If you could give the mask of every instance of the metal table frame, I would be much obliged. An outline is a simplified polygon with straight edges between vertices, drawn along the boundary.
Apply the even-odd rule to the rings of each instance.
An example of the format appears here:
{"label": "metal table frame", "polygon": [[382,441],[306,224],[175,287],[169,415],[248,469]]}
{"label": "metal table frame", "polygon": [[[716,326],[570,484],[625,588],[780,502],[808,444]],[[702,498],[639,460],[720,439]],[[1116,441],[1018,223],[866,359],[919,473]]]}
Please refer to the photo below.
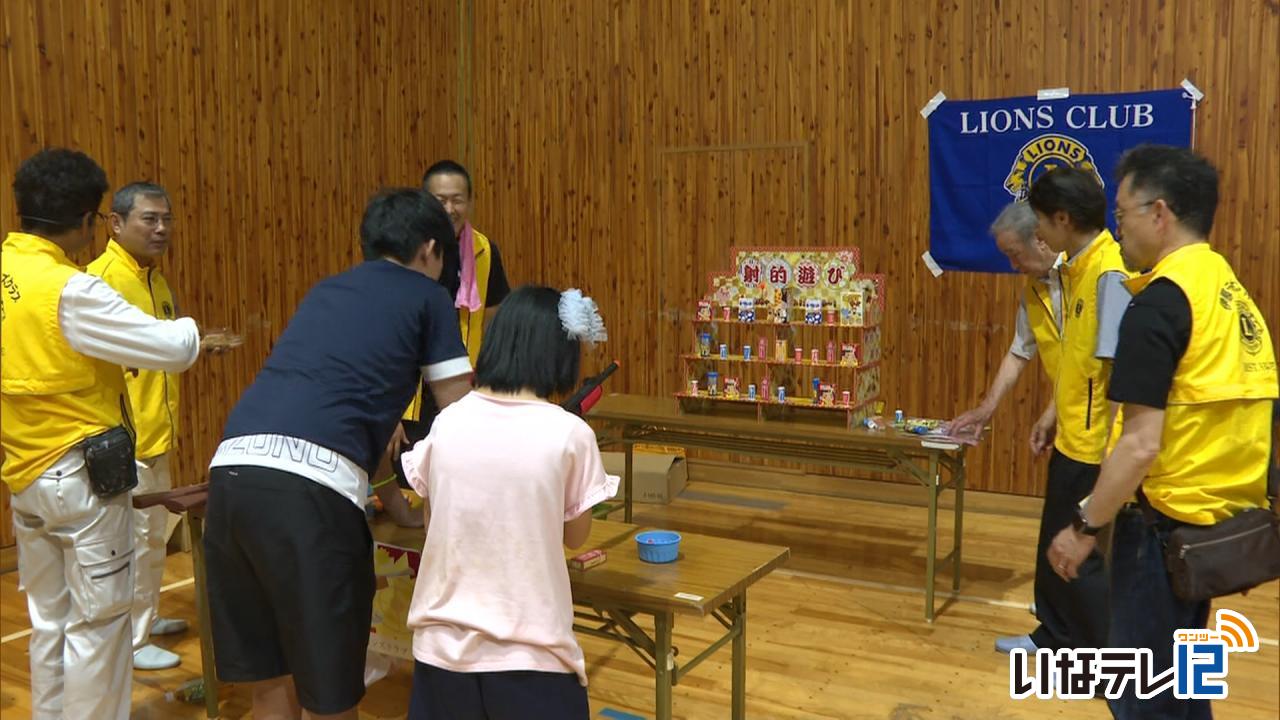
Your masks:
{"label": "metal table frame", "polygon": [[171,490],[133,496],[134,508],[161,506],[182,517],[191,548],[194,591],[200,647],[205,710],[208,718],[219,718],[219,686],[215,666],[208,595],[203,533],[208,487],[207,482],[198,485],[181,487]]}
{"label": "metal table frame", "polygon": [[[610,559],[598,569],[568,570],[573,599],[575,632],[620,643],[634,651],[654,673],[654,716],[659,720],[672,718],[673,690],[688,674],[728,644],[731,649],[731,716],[736,720],[745,719],[747,650],[746,634],[747,594],[750,587],[787,561],[790,556],[789,548],[691,533],[684,534],[680,560],[675,564],[652,565],[639,560],[634,537],[641,527],[606,520],[594,522],[586,545],[607,551]],[[699,620],[711,617],[724,629],[687,661],[672,640],[677,616]],[[422,548],[422,528],[399,528],[384,517],[373,524],[374,539],[381,545],[406,549]],[[395,640],[378,650],[404,658],[412,658],[410,645]],[[577,553],[566,549],[566,557]],[[652,628],[644,618],[652,618]]]}
{"label": "metal table frame", "polygon": [[[588,416],[608,428],[599,437],[600,447],[622,445],[625,455],[623,521],[632,523],[633,509],[632,487],[634,444],[666,445],[726,452],[755,457],[879,472],[907,477],[919,483],[928,493],[928,513],[924,616],[931,623],[935,617],[935,581],[937,564],[950,562],[952,569],[952,591],[960,590],[966,446],[941,443],[932,446],[920,437],[852,430],[836,433],[825,427],[809,435],[781,431],[787,424],[793,432],[797,426],[783,421],[749,422],[734,418],[728,419],[718,428],[717,417],[705,415],[668,415],[644,417],[642,413],[613,413],[604,402]],[[937,519],[940,494],[949,488],[955,492],[953,549],[945,557],[937,558]],[[947,470],[947,481],[942,478],[942,469]]]}
{"label": "metal table frame", "polygon": [[[610,604],[593,604],[576,609],[574,628],[577,632],[620,642],[629,647],[655,672],[655,720],[671,720],[673,689],[687,674],[726,644],[731,642],[731,717],[735,720],[745,719],[746,677],[746,590],[744,589],[711,614],[725,629],[725,633],[711,643],[697,655],[683,664],[677,662],[678,649],[673,645],[674,612],[668,611],[630,609]],[[652,636],[636,623],[633,617],[638,614],[650,615],[655,622]]]}

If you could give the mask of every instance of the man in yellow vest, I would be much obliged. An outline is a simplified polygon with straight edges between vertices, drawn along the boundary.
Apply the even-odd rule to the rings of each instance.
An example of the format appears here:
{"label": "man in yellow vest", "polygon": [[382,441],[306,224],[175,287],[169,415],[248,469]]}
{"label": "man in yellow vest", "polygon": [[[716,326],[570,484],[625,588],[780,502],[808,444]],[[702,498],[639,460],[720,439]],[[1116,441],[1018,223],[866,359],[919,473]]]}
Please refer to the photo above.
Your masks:
{"label": "man in yellow vest", "polygon": [[473,205],[473,188],[470,173],[460,164],[450,159],[434,163],[424,174],[423,181],[425,190],[441,202],[449,215],[459,239],[459,256],[455,267],[446,266],[440,280],[455,296],[455,305],[459,314],[460,329],[474,368],[477,360],[485,327],[510,290],[501,256],[495,243],[471,225]]}
{"label": "man in yellow vest", "polygon": [[1004,395],[1013,387],[1030,361],[1038,355],[1049,381],[1056,379],[1062,323],[1062,293],[1058,270],[1061,254],[1052,250],[1036,236],[1038,221],[1030,206],[1023,202],[1014,202],[1006,206],[993,223],[990,229],[998,248],[1005,254],[1014,270],[1025,275],[1027,279],[1020,293],[1019,307],[1015,321],[1015,337],[997,372],[996,376],[980,405],[957,416],[950,424],[951,434],[980,433],[992,416]]}
{"label": "man in yellow vest", "polygon": [[1067,253],[1059,271],[1063,288],[1063,334],[1052,403],[1032,430],[1031,447],[1037,455],[1052,447],[1036,552],[1035,605],[1039,626],[1028,635],[998,638],[996,646],[999,651],[1096,647],[1106,646],[1107,578],[1101,553],[1096,551],[1084,566],[1079,582],[1065,583],[1044,557],[1054,533],[1073,517],[1078,503],[1092,492],[1106,448],[1112,415],[1105,398],[1119,325],[1131,295],[1124,285],[1127,276],[1117,243],[1106,228],[1106,197],[1095,172],[1064,166],[1046,173],[1032,184],[1027,200],[1038,217],[1037,235],[1052,249]]}
{"label": "man in yellow vest", "polygon": [[[173,221],[169,199],[163,187],[151,183],[134,182],[116,191],[112,201],[110,223],[113,237],[104,252],[88,266],[88,273],[100,277],[138,309],[159,319],[174,319],[177,306],[170,285],[155,265],[168,249]],[[148,642],[150,636],[183,632],[187,627],[186,620],[158,616],[159,592],[163,577],[168,511],[159,506],[135,511],[135,595],[133,609],[133,664],[136,669],[152,670],[176,667],[181,662],[178,655]],[[142,494],[172,489],[169,454],[177,445],[179,386],[177,375],[164,371],[124,368],[137,433],[136,450],[139,482],[133,493]]]}
{"label": "man in yellow vest", "polygon": [[128,718],[131,694],[131,605],[133,597],[133,517],[129,489],[137,482],[132,423],[122,366],[179,372],[194,363],[202,343],[193,319],[159,320],[137,309],[99,279],[84,273],[67,256],[89,245],[107,182],[104,171],[83,152],[48,148],[21,163],[13,184],[21,231],[8,233],[0,252],[4,280],[0,321],[0,437],[5,457],[0,474],[12,494],[13,520],[19,553],[20,580],[26,592],[32,628],[29,651],[33,718]]}
{"label": "man in yellow vest", "polygon": [[[472,226],[473,194],[472,178],[466,168],[453,160],[442,160],[429,167],[423,177],[424,189],[442,203],[458,236],[458,255],[446,257],[440,281],[453,297],[458,314],[460,330],[473,367],[477,361],[485,328],[510,290],[498,245]],[[399,453],[426,436],[439,409],[424,385],[409,408],[391,441],[385,461],[380,467],[375,491],[393,519],[400,525],[422,526],[421,513],[410,513],[386,472],[393,471],[401,486],[409,487],[398,459]]]}
{"label": "man in yellow vest", "polygon": [[[1056,536],[1048,555],[1061,577],[1075,581],[1085,560],[1094,550],[1096,532],[1114,521],[1111,557],[1110,647],[1150,649],[1155,674],[1172,666],[1174,631],[1207,627],[1210,602],[1189,603],[1174,595],[1166,571],[1164,545],[1173,529],[1186,525],[1213,525],[1249,508],[1266,507],[1266,478],[1270,453],[1272,405],[1278,394],[1274,341],[1260,312],[1226,260],[1208,244],[1218,198],[1218,173],[1205,159],[1184,148],[1145,145],[1130,150],[1119,162],[1115,217],[1127,266],[1151,270],[1128,282],[1136,294],[1122,324],[1108,398],[1123,406],[1123,431],[1112,453],[1107,456],[1092,496]],[[1210,718],[1209,701],[1176,698],[1171,690],[1141,701],[1134,696],[1131,683],[1124,698],[1110,701],[1115,718]],[[1136,494],[1146,513],[1128,506]]]}

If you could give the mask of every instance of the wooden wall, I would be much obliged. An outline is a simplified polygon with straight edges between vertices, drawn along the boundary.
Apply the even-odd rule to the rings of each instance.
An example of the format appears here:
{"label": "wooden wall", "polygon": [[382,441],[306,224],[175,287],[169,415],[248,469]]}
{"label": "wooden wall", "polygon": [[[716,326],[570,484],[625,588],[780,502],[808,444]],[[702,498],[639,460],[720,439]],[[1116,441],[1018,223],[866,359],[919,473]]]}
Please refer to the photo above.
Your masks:
{"label": "wooden wall", "polygon": [[[385,185],[418,185],[429,162],[457,151],[457,59],[458,5],[454,2],[286,2],[170,0],[18,0],[0,3],[0,109],[4,130],[0,135],[0,230],[16,230],[16,213],[9,185],[19,161],[46,144],[81,148],[103,165],[114,188],[135,179],[151,179],[168,187],[178,223],[164,268],[183,310],[207,326],[230,326],[244,333],[247,345],[226,356],[205,358],[183,376],[182,426],[186,428],[174,472],[177,484],[200,482],[230,407],[255,373],[306,290],[318,279],[347,267],[358,258],[358,226],[367,197]],[[5,493],[0,544],[12,543]],[[94,255],[105,243],[105,234],[95,242]]]}
{"label": "wooden wall", "polygon": [[[684,385],[674,355],[686,335],[679,324],[732,245],[788,244],[862,247],[866,269],[888,276],[883,387],[889,406],[926,416],[949,417],[978,401],[1012,340],[1016,278],[952,272],[934,280],[918,257],[928,246],[927,127],[918,110],[939,90],[956,99],[1029,95],[1044,87],[1069,87],[1075,94],[1169,88],[1188,77],[1208,94],[1197,114],[1197,145],[1222,167],[1224,195],[1213,240],[1233,261],[1273,327],[1280,326],[1280,75],[1280,4],[1274,2],[1172,1],[925,2],[914,0],[779,2],[584,2],[569,13],[553,2],[474,0],[471,124],[467,156],[479,180],[479,224],[499,241],[516,279],[583,285],[600,298],[613,338],[607,351],[630,362],[613,388],[646,393],[671,392]],[[1029,457],[1026,434],[1049,393],[1038,369],[1017,388],[994,419],[995,436],[971,456],[970,483],[984,490],[1042,494],[1044,465]]]}
{"label": "wooden wall", "polygon": [[[332,0],[258,2],[16,0],[1,4],[0,173],[7,183],[19,160],[45,144],[75,144],[101,160],[114,185],[145,176],[169,185],[181,225],[167,270],[187,310],[207,325],[229,325],[247,334],[248,345],[229,357],[203,360],[185,376],[180,482],[198,481],[228,409],[250,379],[309,284],[353,261],[358,218],[366,196],[382,184],[415,183],[429,161],[451,154],[470,165],[476,180],[477,225],[500,243],[512,281],[581,286],[600,301],[613,338],[601,352],[625,362],[610,389],[654,393],[677,388],[679,321],[701,290],[699,282],[733,244],[858,245],[868,270],[889,276],[883,395],[912,414],[948,416],[977,401],[1008,346],[1016,279],[959,273],[932,278],[918,258],[928,245],[927,131],[918,109],[940,89],[953,98],[994,98],[1065,85],[1078,93],[1173,87],[1187,76],[1208,94],[1197,114],[1197,144],[1222,168],[1224,196],[1213,241],[1230,256],[1273,327],[1280,325],[1280,70],[1280,5],[1275,0],[970,2],[887,0],[768,2],[452,0],[360,3]],[[1029,459],[1024,435],[1048,392],[1040,379],[1023,381],[995,418],[995,437],[971,456],[971,486],[1033,495],[1042,492],[1044,466]],[[14,228],[12,197],[0,192],[0,229]]]}

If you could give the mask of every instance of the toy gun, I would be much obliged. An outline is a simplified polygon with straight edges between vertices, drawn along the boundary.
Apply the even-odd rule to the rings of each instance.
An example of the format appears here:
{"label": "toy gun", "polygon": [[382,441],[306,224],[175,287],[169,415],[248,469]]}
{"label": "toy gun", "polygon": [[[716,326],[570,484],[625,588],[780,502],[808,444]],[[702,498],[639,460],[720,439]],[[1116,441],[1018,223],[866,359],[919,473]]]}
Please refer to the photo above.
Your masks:
{"label": "toy gun", "polygon": [[605,380],[619,368],[619,363],[615,360],[600,373],[584,380],[582,387],[572,396],[561,404],[563,408],[579,416],[585,415],[603,395],[602,385]]}

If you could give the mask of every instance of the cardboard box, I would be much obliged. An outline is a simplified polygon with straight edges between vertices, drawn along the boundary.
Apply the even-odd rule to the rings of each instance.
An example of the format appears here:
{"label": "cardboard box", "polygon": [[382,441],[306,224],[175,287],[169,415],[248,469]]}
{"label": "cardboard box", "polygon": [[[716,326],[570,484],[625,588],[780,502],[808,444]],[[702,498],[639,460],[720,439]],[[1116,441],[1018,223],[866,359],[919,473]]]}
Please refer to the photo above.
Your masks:
{"label": "cardboard box", "polygon": [[569,568],[576,570],[583,571],[604,563],[607,559],[607,553],[602,549],[597,548],[577,555],[567,561]]}
{"label": "cardboard box", "polygon": [[413,631],[407,627],[407,618],[421,558],[421,547],[411,548],[375,541],[374,550],[374,570],[378,587],[374,596],[368,649],[395,658],[412,660]]}
{"label": "cardboard box", "polygon": [[[685,460],[676,454],[635,452],[633,462],[633,502],[667,504],[682,492],[687,484],[688,476]],[[623,452],[606,452],[601,454],[607,473],[621,476],[625,473],[625,458]],[[617,500],[622,501],[624,488],[620,485]]]}

